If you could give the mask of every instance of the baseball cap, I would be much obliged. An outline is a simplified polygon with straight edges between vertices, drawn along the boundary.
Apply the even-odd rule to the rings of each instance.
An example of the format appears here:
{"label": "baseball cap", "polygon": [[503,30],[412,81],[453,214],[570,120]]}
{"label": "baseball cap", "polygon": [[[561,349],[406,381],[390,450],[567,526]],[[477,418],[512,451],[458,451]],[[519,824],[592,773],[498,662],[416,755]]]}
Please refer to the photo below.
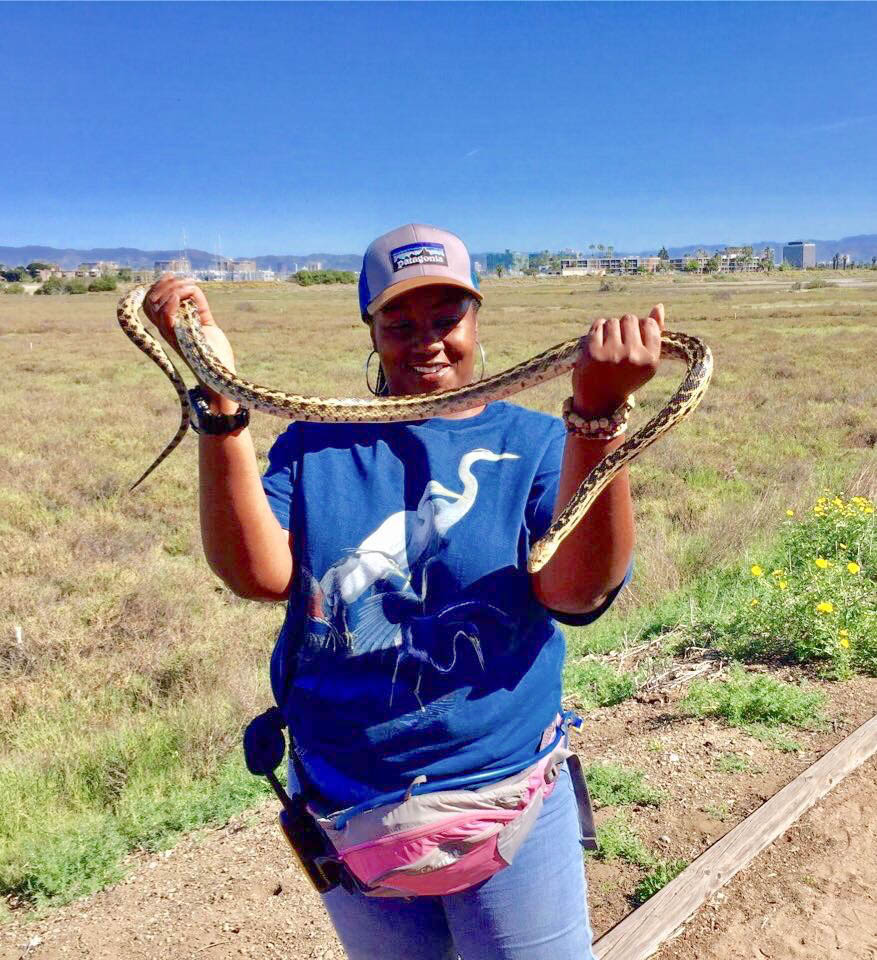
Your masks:
{"label": "baseball cap", "polygon": [[421,224],[409,224],[390,231],[373,241],[365,252],[359,280],[359,298],[361,314],[366,319],[392,299],[417,287],[440,283],[458,287],[482,299],[477,276],[473,271],[468,250],[461,239],[454,234],[433,226]]}

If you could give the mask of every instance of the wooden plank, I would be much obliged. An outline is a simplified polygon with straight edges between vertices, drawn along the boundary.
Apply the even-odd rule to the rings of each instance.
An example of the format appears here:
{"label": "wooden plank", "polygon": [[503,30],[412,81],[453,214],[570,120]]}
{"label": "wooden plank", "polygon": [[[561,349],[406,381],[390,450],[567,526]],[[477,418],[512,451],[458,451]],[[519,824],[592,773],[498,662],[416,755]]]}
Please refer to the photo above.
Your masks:
{"label": "wooden plank", "polygon": [[595,942],[594,951],[598,960],[644,960],[652,955],[712,894],[723,886],[739,871],[839,782],[877,751],[877,716],[873,716],[740,823],[712,845],[677,877]]}

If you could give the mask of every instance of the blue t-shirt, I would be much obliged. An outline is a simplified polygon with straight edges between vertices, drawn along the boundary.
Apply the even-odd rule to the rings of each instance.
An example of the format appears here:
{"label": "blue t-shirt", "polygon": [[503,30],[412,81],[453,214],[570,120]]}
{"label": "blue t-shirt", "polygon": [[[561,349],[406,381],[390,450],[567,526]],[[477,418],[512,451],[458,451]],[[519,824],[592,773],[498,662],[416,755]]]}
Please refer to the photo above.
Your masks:
{"label": "blue t-shirt", "polygon": [[[270,667],[273,693],[288,722],[300,763],[328,806],[338,809],[381,792],[405,788],[420,773],[432,779],[523,761],[537,750],[541,734],[559,710],[565,641],[551,613],[533,598],[526,564],[529,547],[551,524],[566,432],[560,419],[498,401],[475,417],[386,424],[293,423],[272,447],[262,485],[279,524],[292,532],[296,575]],[[563,620],[579,624],[591,622],[607,608],[617,589],[600,611]]]}

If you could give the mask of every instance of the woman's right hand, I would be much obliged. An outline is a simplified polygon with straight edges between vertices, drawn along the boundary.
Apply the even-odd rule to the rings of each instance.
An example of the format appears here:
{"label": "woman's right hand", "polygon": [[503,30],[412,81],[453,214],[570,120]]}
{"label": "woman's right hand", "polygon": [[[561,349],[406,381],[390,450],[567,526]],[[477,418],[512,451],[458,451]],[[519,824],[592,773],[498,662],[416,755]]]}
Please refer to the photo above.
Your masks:
{"label": "woman's right hand", "polygon": [[157,327],[163,339],[182,357],[174,329],[174,316],[184,300],[192,300],[197,308],[204,337],[222,363],[231,370],[235,370],[234,354],[226,336],[214,321],[207,299],[202,290],[191,280],[177,277],[173,274],[165,273],[148,290],[143,303],[143,309],[147,316]]}

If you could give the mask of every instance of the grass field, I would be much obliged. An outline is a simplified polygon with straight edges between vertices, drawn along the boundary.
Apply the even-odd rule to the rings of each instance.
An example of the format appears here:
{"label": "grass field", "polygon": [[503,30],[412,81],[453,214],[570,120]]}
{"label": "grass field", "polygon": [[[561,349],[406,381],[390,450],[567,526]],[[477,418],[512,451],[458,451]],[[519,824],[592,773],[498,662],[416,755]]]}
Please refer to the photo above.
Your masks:
{"label": "grass field", "polygon": [[[166,846],[180,832],[246,806],[262,794],[261,784],[245,772],[236,751],[242,723],[270,702],[266,667],[283,608],[238,600],[211,575],[200,552],[196,497],[196,447],[189,440],[133,495],[125,491],[177,429],[176,397],[166,380],[124,337],[114,321],[116,295],[0,298],[0,348],[7,398],[0,447],[0,573],[4,586],[0,608],[0,888],[14,903],[65,901],[118,877],[122,855],[131,848]],[[767,280],[630,278],[603,292],[596,278],[488,281],[480,323],[490,373],[584,331],[594,316],[643,311],[663,300],[671,327],[703,337],[713,349],[717,369],[709,393],[696,415],[643,455],[632,470],[638,529],[635,580],[623,600],[593,628],[570,632],[569,682],[574,688],[587,664],[584,653],[605,651],[701,615],[722,602],[717,571],[756,564],[777,545],[789,510],[804,515],[824,489],[874,499],[877,488],[877,283],[797,290],[787,276]],[[308,288],[268,284],[208,290],[216,318],[229,335],[242,373],[262,383],[302,392],[364,395],[363,364],[370,346],[350,287]],[[640,419],[655,411],[681,378],[682,366],[668,363],[638,397]],[[556,413],[570,386],[564,377],[518,398],[529,406]],[[255,415],[253,431],[262,457],[283,422]]]}

